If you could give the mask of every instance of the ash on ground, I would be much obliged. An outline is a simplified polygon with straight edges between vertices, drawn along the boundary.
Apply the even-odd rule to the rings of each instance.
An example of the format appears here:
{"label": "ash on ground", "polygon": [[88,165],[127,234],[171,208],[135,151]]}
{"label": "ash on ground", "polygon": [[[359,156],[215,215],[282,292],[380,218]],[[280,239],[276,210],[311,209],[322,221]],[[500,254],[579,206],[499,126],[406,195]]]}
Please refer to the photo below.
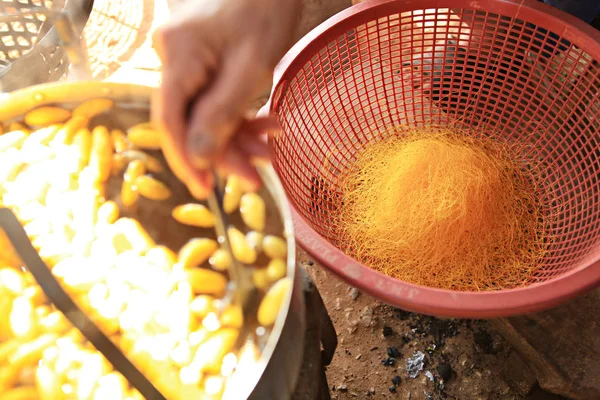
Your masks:
{"label": "ash on ground", "polygon": [[502,369],[512,349],[500,336],[492,332],[485,321],[440,319],[408,312],[384,305],[367,295],[351,296],[352,290],[348,285],[330,275],[316,263],[308,263],[306,255],[301,252],[299,258],[315,281],[338,333],[338,347],[333,361],[326,371],[330,388],[341,388],[330,393],[333,400],[357,399],[446,400],[523,400],[528,398],[513,389],[502,377]]}

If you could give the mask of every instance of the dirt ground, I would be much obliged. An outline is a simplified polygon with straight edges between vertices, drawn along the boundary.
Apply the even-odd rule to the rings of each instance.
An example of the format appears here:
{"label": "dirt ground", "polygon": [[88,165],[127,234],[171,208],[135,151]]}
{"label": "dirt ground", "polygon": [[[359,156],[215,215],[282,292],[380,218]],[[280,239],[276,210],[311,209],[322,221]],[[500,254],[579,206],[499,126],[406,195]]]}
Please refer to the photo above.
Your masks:
{"label": "dirt ground", "polygon": [[[313,262],[306,254],[300,253],[300,260],[315,281],[335,326],[338,336],[338,347],[332,363],[326,371],[332,399],[378,399],[427,400],[449,399],[472,400],[523,400],[527,399],[548,400],[561,398],[537,390],[526,396],[513,388],[505,381],[503,368],[513,350],[499,335],[493,332],[485,321],[465,320],[443,320],[407,312],[388,306],[350,287]],[[414,359],[420,352],[424,355],[422,371],[418,362],[412,379],[407,368],[407,360]]]}

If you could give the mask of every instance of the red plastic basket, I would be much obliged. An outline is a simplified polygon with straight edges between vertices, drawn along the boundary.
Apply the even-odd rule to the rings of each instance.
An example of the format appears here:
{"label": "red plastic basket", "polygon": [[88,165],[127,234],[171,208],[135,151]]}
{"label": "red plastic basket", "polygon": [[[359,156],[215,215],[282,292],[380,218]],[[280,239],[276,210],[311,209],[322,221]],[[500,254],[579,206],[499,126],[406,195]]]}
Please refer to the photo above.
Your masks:
{"label": "red plastic basket", "polygon": [[[538,2],[499,0],[377,0],[359,4],[335,16],[311,32],[292,49],[278,67],[272,97],[265,109],[275,113],[283,126],[283,135],[271,141],[273,160],[294,210],[297,241],[318,261],[352,285],[392,305],[419,312],[443,316],[486,318],[530,312],[554,306],[598,285],[600,275],[600,33],[576,19]],[[544,262],[527,287],[493,292],[462,292],[433,289],[409,284],[380,274],[348,257],[336,247],[336,236],[328,227],[341,199],[336,180],[342,167],[351,163],[361,148],[391,127],[399,125],[447,124],[458,121],[500,136],[528,141],[529,145],[521,156],[543,161],[547,193],[544,207],[561,215],[552,229],[557,238]]]}

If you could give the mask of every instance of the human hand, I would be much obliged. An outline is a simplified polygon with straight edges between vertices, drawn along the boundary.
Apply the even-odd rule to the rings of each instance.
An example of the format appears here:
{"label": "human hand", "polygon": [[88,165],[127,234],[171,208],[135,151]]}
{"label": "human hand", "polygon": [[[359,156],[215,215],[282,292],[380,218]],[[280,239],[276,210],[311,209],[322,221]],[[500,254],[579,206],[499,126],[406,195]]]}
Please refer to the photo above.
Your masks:
{"label": "human hand", "polygon": [[258,185],[260,179],[250,163],[252,158],[268,158],[267,146],[261,134],[279,128],[274,118],[246,119],[247,104],[270,84],[274,67],[291,44],[300,8],[300,0],[187,0],[180,4],[168,23],[157,30],[154,36],[154,45],[163,64],[162,84],[153,103],[153,117],[163,132],[163,151],[174,173],[188,186],[195,197],[204,198],[213,185],[208,168],[215,164],[221,172],[238,174],[253,186]]}

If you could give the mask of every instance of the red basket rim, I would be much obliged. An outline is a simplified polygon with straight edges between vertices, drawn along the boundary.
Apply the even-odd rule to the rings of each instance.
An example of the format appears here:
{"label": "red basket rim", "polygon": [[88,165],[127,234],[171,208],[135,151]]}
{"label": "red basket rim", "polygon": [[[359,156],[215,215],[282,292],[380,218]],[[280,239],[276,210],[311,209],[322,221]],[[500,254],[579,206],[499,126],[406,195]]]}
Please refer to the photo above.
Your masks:
{"label": "red basket rim", "polygon": [[[368,17],[368,21],[393,13],[400,13],[414,10],[444,8],[458,8],[462,7],[481,11],[502,13],[508,8],[516,9],[515,18],[520,18],[528,21],[535,20],[536,15],[551,19],[553,27],[562,27],[562,29],[555,29],[554,33],[558,34],[573,43],[583,48],[596,60],[600,60],[600,31],[579,19],[556,8],[535,0],[497,0],[493,1],[481,0],[368,0],[348,8],[331,17],[316,27],[296,43],[284,56],[275,68],[272,94],[268,104],[272,110],[276,109],[288,76],[293,75],[315,54],[315,50],[319,50],[324,47],[334,38],[345,33],[354,26],[353,20]],[[529,15],[534,16],[532,19],[525,17]]]}
{"label": "red basket rim", "polygon": [[437,316],[461,318],[482,318],[505,317],[548,309],[571,299],[597,286],[600,281],[600,251],[595,257],[591,265],[585,268],[572,271],[552,280],[522,288],[499,291],[481,292],[464,292],[436,289],[412,284],[395,279],[364,266],[338,249],[313,230],[292,204],[292,210],[296,242],[319,263],[351,285],[370,295],[391,305],[410,311]]}
{"label": "red basket rim", "polygon": [[[345,254],[312,229],[293,204],[291,204],[297,243],[317,261],[342,279],[366,293],[387,303],[410,311],[447,317],[474,318],[503,317],[544,310],[560,304],[596,287],[600,282],[600,246],[590,258],[590,265],[567,273],[549,281],[522,288],[491,292],[461,292],[437,289],[407,283],[377,272],[363,265]],[[600,61],[600,32],[577,18],[538,1],[497,0],[493,2],[482,0],[370,0],[340,12],[314,29],[291,48],[278,65],[275,71],[272,96],[258,114],[266,114],[278,108],[278,102],[286,88],[288,77],[292,76],[318,51],[334,38],[344,34],[353,24],[355,18],[377,19],[380,14],[399,13],[417,9],[456,8],[461,7],[503,14],[508,8],[515,12],[515,17],[528,21],[536,20],[535,15],[550,18],[554,27],[563,27],[553,31],[582,48],[596,59]]]}

